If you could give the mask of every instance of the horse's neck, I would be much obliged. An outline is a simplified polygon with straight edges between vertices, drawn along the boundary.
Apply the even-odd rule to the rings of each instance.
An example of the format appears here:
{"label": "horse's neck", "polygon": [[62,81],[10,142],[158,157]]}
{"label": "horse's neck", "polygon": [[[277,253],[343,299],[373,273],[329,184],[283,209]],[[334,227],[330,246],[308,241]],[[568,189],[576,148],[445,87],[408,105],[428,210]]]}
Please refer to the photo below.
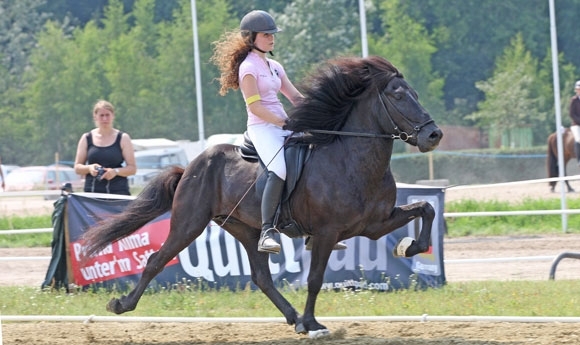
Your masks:
{"label": "horse's neck", "polygon": [[[343,137],[341,142],[345,144],[345,150],[351,154],[350,160],[357,162],[362,166],[368,166],[385,171],[389,168],[393,149],[393,139],[366,137]],[[371,110],[367,107],[370,101],[366,102],[359,102],[357,108],[352,111],[353,115],[347,120],[341,131],[358,133],[373,134],[382,134],[378,132],[379,125],[376,121],[376,117],[366,116]]]}
{"label": "horse's neck", "polygon": [[[390,161],[393,149],[393,139],[360,136],[342,135],[333,142],[326,159],[329,166],[336,166],[338,162],[345,167],[345,175],[350,175],[351,178],[356,179],[362,177],[370,182],[390,178]],[[373,111],[370,106],[371,99],[358,101],[340,132],[371,134],[380,134],[381,125],[375,116],[367,116]]]}
{"label": "horse's neck", "polygon": [[351,173],[354,175],[365,175],[367,178],[374,177],[382,179],[385,174],[390,174],[389,168],[393,147],[393,139],[362,137],[342,137],[333,144],[334,148],[329,147],[329,161],[330,165],[336,165],[336,162],[344,162],[346,169],[345,173]]}

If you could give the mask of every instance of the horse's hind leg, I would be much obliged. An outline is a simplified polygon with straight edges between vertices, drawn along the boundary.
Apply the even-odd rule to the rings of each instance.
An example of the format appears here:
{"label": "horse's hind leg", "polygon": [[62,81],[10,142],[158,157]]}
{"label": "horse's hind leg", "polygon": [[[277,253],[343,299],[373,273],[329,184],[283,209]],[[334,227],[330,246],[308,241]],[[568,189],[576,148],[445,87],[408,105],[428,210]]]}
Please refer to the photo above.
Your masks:
{"label": "horse's hind leg", "polygon": [[[569,182],[569,180],[565,180],[565,183],[567,187],[567,191],[571,193],[576,191],[571,187],[571,186]],[[567,176],[566,169],[564,169],[564,176]]]}
{"label": "horse's hind leg", "polygon": [[119,314],[135,309],[142,295],[152,279],[164,269],[165,265],[182,251],[186,247],[198,237],[205,229],[210,220],[209,216],[205,217],[201,216],[199,212],[192,212],[187,208],[181,207],[176,209],[174,202],[173,214],[172,212],[170,231],[168,237],[159,250],[148,258],[147,264],[135,288],[126,296],[122,296],[118,299],[114,298],[107,304],[107,310],[114,313]]}

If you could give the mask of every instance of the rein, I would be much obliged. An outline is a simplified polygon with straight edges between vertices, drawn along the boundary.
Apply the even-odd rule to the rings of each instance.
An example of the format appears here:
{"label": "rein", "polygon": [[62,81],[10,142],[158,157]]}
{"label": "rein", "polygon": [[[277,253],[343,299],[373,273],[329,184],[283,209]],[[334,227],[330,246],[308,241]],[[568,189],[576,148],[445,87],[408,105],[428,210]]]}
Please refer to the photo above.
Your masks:
{"label": "rein", "polygon": [[[377,94],[383,109],[385,112],[396,134],[385,134],[367,133],[343,131],[325,130],[316,129],[306,130],[305,132],[346,136],[377,138],[391,139],[394,140],[399,139],[405,142],[416,136],[423,127],[435,120],[432,119],[428,120],[421,124],[414,126],[411,134],[400,130],[398,126],[395,124],[385,103],[378,90],[377,89]],[[412,125],[412,123],[404,117],[394,104],[387,99],[388,104],[408,123]]]}

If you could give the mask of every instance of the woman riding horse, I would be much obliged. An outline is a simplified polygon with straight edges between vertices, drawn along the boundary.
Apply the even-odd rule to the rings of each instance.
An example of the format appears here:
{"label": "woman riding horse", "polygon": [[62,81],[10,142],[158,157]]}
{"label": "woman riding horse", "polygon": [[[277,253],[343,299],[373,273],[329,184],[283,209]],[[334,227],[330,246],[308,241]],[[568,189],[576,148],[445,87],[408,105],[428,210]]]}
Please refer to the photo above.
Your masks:
{"label": "woman riding horse", "polygon": [[111,243],[131,234],[159,215],[171,210],[169,235],[160,249],[149,257],[139,282],[128,295],[113,299],[106,305],[109,311],[119,314],[133,310],[152,279],[163,270],[164,266],[204,232],[208,223],[214,219],[244,246],[250,263],[252,280],[280,311],[297,333],[308,333],[311,338],[329,334],[329,330],[317,321],[315,315],[316,299],[321,289],[325,270],[334,245],[339,241],[358,236],[376,240],[407,224],[415,218],[421,218],[421,228],[417,238],[404,237],[394,248],[395,257],[409,257],[428,251],[435,210],[426,200],[396,207],[397,188],[390,167],[394,140],[402,140],[424,152],[434,150],[444,135],[418,100],[418,96],[395,67],[384,58],[374,56],[366,58],[341,58],[324,63],[303,85],[304,100],[289,112],[288,130],[305,133],[301,140],[312,148],[308,160],[288,202],[291,215],[299,229],[306,235],[312,236],[313,245],[308,279],[308,295],[302,316],[275,287],[269,265],[269,254],[257,251],[261,230],[260,203],[261,195],[255,182],[264,171],[257,161],[243,159],[237,146],[226,144],[209,147],[184,169],[174,168],[159,174],[122,213],[108,218],[85,233],[86,256],[94,255]]}

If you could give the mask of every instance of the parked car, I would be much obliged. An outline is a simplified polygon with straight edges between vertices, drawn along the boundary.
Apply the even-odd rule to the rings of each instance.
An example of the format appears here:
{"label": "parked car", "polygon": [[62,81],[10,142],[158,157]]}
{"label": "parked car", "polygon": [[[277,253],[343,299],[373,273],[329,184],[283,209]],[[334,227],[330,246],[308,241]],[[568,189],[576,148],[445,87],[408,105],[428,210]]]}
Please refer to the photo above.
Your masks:
{"label": "parked car", "polygon": [[2,164],[1,166],[4,176],[6,176],[13,170],[20,167],[21,166],[15,165],[6,165]]}
{"label": "parked car", "polygon": [[50,166],[32,166],[16,168],[6,175],[5,188],[6,191],[20,191],[43,190],[60,190],[63,183],[71,183],[74,191],[82,191],[84,185],[84,181],[80,176],[75,173],[74,169],[61,165],[52,165]]}
{"label": "parked car", "polygon": [[160,173],[164,169],[171,166],[177,166],[186,167],[189,163],[184,149],[179,147],[171,147],[173,148],[154,149],[138,151],[135,152],[137,171],[135,175],[128,177],[130,186],[142,186],[149,182],[154,177]]}

